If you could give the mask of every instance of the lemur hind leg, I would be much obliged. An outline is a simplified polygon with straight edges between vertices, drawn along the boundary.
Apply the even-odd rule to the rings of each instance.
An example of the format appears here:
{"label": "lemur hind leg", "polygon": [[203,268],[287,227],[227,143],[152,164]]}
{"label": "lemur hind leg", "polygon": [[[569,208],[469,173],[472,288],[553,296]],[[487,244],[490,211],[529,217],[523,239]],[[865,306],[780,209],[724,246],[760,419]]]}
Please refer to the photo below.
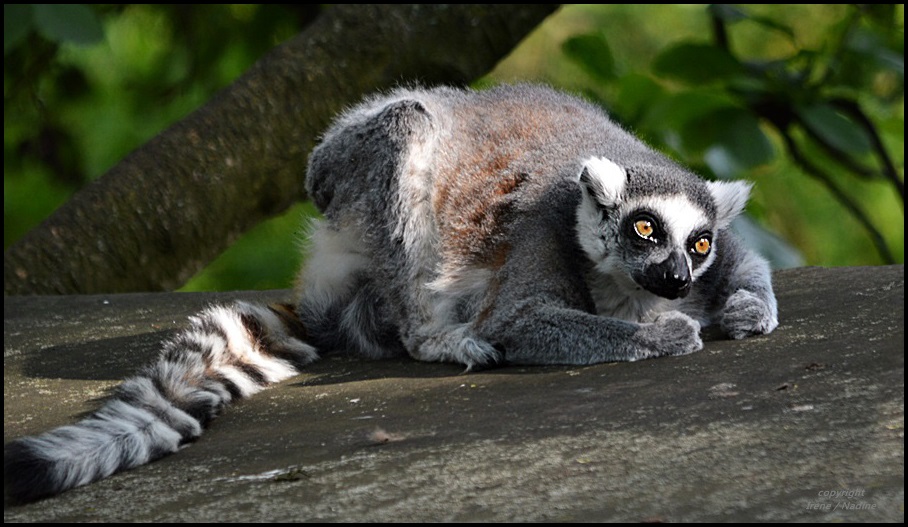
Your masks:
{"label": "lemur hind leg", "polygon": [[397,326],[389,318],[385,300],[371,278],[369,257],[357,231],[349,228],[335,228],[327,221],[315,221],[311,230],[309,258],[299,277],[297,313],[308,334],[309,342],[321,351],[338,351],[376,358],[404,354]]}
{"label": "lemur hind leg", "polygon": [[404,338],[411,356],[419,360],[431,362],[452,362],[465,365],[467,370],[494,365],[502,361],[501,353],[487,340],[480,337],[475,330],[475,317],[488,301],[492,275],[490,271],[483,269],[461,270],[456,279],[448,279],[444,275],[424,286],[432,301],[431,314],[417,320],[411,331],[405,332]]}

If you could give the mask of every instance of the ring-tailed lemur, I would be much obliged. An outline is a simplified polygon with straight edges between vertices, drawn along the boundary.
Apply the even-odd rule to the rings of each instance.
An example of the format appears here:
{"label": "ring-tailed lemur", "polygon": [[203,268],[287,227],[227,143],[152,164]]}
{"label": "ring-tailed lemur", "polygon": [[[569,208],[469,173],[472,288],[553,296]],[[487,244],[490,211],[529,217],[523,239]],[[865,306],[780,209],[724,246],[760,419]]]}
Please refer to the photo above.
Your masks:
{"label": "ring-tailed lemur", "polygon": [[192,320],[190,327],[165,345],[159,361],[125,382],[101,409],[77,424],[12,442],[4,449],[7,492],[21,500],[35,499],[79,486],[166,455],[199,436],[205,424],[227,404],[291,376],[323,352],[344,351],[377,358],[407,353],[418,360],[456,362],[470,368],[503,362],[522,364],[585,364],[687,354],[701,349],[700,326],[716,323],[732,338],[768,333],[777,326],[777,308],[766,262],[742,247],[726,228],[744,206],[751,187],[745,183],[705,182],[624,131],[593,105],[547,88],[524,85],[477,91],[450,89],[402,89],[366,100],[337,119],[310,156],[306,190],[326,217],[311,232],[311,254],[300,276],[299,299],[293,307],[261,307],[244,304],[211,308]]}

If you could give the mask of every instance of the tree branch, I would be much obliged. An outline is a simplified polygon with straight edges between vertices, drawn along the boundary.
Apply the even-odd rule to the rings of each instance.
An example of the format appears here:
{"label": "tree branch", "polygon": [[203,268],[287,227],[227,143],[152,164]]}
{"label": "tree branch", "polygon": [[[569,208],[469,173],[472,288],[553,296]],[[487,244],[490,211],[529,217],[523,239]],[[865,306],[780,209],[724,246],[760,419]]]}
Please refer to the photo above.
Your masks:
{"label": "tree branch", "polygon": [[335,5],[294,38],[273,50],[210,102],[130,154],[95,183],[81,191],[42,224],[4,252],[5,294],[91,293],[173,289],[179,286],[249,227],[301,199],[307,154],[333,115],[368,92],[406,82],[464,84],[487,72],[557,5]]}
{"label": "tree branch", "polygon": [[831,177],[820,168],[812,163],[804,156],[788,131],[780,130],[793,160],[804,169],[807,174],[821,182],[833,195],[854,217],[867,231],[871,239],[886,264],[895,264],[895,259],[880,231],[876,229],[870,220],[854,200],[833,181]]}
{"label": "tree branch", "polygon": [[855,101],[843,98],[836,98],[831,100],[832,104],[841,110],[847,113],[861,125],[868,134],[871,140],[873,148],[881,163],[883,175],[888,179],[900,196],[902,205],[904,209],[904,182],[900,177],[894,162],[885,147],[875,125],[862,109],[859,104]]}

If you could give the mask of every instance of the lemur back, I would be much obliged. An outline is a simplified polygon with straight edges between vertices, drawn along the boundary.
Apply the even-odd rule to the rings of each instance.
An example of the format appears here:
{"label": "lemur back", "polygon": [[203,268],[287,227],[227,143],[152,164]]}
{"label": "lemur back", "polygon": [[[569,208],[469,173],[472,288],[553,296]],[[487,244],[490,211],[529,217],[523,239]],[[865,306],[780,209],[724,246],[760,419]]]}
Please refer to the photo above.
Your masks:
{"label": "lemur back", "polygon": [[13,442],[5,448],[5,476],[10,495],[23,501],[54,494],[158,458],[197,438],[203,426],[228,403],[288,377],[325,352],[344,352],[375,358],[406,354],[420,360],[456,362],[470,369],[495,364],[586,364],[688,354],[701,348],[700,326],[717,323],[732,339],[771,332],[777,324],[777,311],[767,263],[741,246],[727,230],[732,219],[742,211],[750,189],[748,184],[707,182],[654,151],[615,124],[596,106],[547,88],[522,84],[481,91],[451,89],[403,89],[369,99],[338,117],[311,155],[305,187],[325,217],[311,226],[308,261],[300,273],[296,301],[290,306],[257,307],[241,304],[208,310],[165,346],[159,361],[128,381],[98,412],[77,424]]}

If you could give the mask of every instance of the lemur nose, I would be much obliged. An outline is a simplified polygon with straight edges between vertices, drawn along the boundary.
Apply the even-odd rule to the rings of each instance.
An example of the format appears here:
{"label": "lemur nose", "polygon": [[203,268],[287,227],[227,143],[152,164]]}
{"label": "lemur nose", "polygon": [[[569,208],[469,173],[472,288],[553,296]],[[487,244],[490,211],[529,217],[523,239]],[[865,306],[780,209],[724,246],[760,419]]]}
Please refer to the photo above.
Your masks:
{"label": "lemur nose", "polygon": [[688,295],[692,288],[692,279],[686,258],[683,253],[677,252],[670,255],[662,262],[649,266],[644,273],[638,280],[639,284],[652,293],[665,298],[671,299],[682,298]]}
{"label": "lemur nose", "polygon": [[663,277],[668,285],[682,289],[687,286],[690,282],[690,278],[687,273],[681,273],[675,272],[670,274],[667,270]]}
{"label": "lemur nose", "polygon": [[690,288],[692,280],[688,269],[686,260],[683,255],[676,254],[670,255],[663,264],[663,279],[664,287],[678,297],[685,297]]}

